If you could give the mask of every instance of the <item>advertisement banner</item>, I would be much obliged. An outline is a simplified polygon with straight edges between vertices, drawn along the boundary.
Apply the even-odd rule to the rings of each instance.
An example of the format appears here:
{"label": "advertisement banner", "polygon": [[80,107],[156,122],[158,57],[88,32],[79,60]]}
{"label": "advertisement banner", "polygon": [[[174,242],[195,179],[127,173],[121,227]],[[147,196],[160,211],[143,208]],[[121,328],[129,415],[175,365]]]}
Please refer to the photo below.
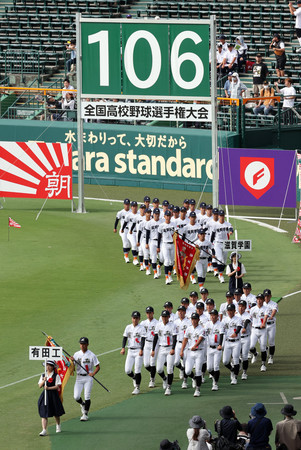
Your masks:
{"label": "advertisement banner", "polygon": [[0,141],[0,149],[1,153],[0,162],[0,197],[35,198],[72,199],[72,144],[33,142],[16,142]]}
{"label": "advertisement banner", "polygon": [[296,208],[296,152],[289,150],[251,149],[227,148],[219,148],[219,200],[220,204],[235,205],[281,207]]}

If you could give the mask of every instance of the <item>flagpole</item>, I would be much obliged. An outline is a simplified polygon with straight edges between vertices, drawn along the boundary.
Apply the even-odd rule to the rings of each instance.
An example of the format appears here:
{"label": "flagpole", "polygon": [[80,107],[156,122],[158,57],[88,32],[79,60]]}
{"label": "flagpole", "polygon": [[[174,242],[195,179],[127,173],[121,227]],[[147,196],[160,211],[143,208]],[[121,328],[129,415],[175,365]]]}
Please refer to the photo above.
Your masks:
{"label": "flagpole", "polygon": [[44,405],[47,406],[47,395],[45,387],[47,386],[47,372],[46,374],[47,370],[46,363],[47,359],[45,357],[45,376],[46,380],[44,382]]}

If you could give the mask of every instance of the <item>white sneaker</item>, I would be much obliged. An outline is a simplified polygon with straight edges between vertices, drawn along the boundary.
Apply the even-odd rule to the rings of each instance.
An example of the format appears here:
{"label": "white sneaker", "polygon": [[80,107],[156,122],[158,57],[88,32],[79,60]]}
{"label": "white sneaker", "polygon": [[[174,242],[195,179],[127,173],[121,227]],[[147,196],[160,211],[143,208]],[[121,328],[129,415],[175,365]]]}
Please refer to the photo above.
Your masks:
{"label": "white sneaker", "polygon": [[209,267],[209,272],[213,272],[214,270],[212,265],[210,266]]}
{"label": "white sneaker", "polygon": [[200,395],[200,389],[197,387],[194,393],[194,397],[199,397]]}
{"label": "white sneaker", "polygon": [[181,388],[183,389],[187,389],[188,387],[187,382],[185,379],[182,383]]}
{"label": "white sneaker", "polygon": [[42,432],[38,434],[41,436],[47,436],[47,430],[43,429],[45,430],[42,430]]}
{"label": "white sneaker", "polygon": [[197,282],[194,276],[191,275],[190,278],[192,284],[197,284]]}
{"label": "white sneaker", "polygon": [[158,279],[159,278],[158,273],[154,273],[154,279]]}
{"label": "white sneaker", "polygon": [[151,273],[150,269],[147,269],[146,271],[146,275],[151,275]]}
{"label": "white sneaker", "polygon": [[158,264],[157,269],[158,277],[162,276],[161,275],[161,268]]}
{"label": "white sneaker", "polygon": [[219,275],[219,279],[220,283],[225,283],[225,281],[223,275]]}
{"label": "white sneaker", "polygon": [[88,416],[85,414],[83,414],[80,419],[80,421],[87,421],[88,420]]}
{"label": "white sneaker", "polygon": [[232,385],[232,381],[233,381],[235,377],[234,372],[231,371],[230,376],[231,383]]}
{"label": "white sneaker", "polygon": [[177,275],[177,273],[175,269],[173,271],[173,275]]}
{"label": "white sneaker", "polygon": [[81,413],[84,414],[85,414],[86,410],[85,412],[85,403],[84,403],[80,405],[81,407]]}
{"label": "white sneaker", "polygon": [[133,385],[135,389],[136,387],[136,381],[133,377],[132,381],[133,379]]}
{"label": "white sneaker", "polygon": [[184,379],[184,371],[182,370],[180,370],[179,375],[179,379]]}
{"label": "white sneaker", "polygon": [[142,264],[141,266],[140,264],[140,271],[144,271],[145,269]]}
{"label": "white sneaker", "polygon": [[167,387],[165,391],[164,395],[168,396],[171,395],[171,391],[170,387]]}
{"label": "white sneaker", "polygon": [[130,263],[130,261],[128,257],[124,257],[125,261],[125,263]]}
{"label": "white sneaker", "polygon": [[242,374],[241,379],[243,380],[247,380],[248,376],[246,372],[244,371]]}
{"label": "white sneaker", "polygon": [[155,387],[155,383],[154,380],[151,379],[148,386],[150,388],[154,388]]}
{"label": "white sneaker", "polygon": [[273,364],[273,356],[270,355],[268,359],[268,364]]}
{"label": "white sneaker", "polygon": [[208,274],[211,270],[210,271],[210,266],[208,264],[207,268],[207,272]]}
{"label": "white sneaker", "polygon": [[253,365],[257,360],[258,354],[253,354],[251,362]]}
{"label": "white sneaker", "polygon": [[267,370],[265,364],[262,364],[260,370],[261,372],[265,372]]}
{"label": "white sneaker", "polygon": [[56,425],[56,433],[60,433],[61,431],[61,425]]}
{"label": "white sneaker", "polygon": [[133,395],[138,395],[140,392],[140,388],[136,387],[135,388],[132,392]]}
{"label": "white sneaker", "polygon": [[133,261],[133,265],[137,266],[138,264],[139,266],[139,262],[138,259],[134,259]]}
{"label": "white sneaker", "polygon": [[213,381],[213,377],[210,373],[209,375],[209,379],[212,379]]}
{"label": "white sneaker", "polygon": [[214,271],[214,277],[218,277],[219,275],[218,271]]}
{"label": "white sneaker", "polygon": [[166,389],[167,387],[167,379],[165,380],[163,380],[163,389]]}
{"label": "white sneaker", "polygon": [[248,359],[251,359],[253,355],[252,354],[251,352],[248,352]]}
{"label": "white sneaker", "polygon": [[192,379],[192,388],[196,388],[196,380],[194,379]]}
{"label": "white sneaker", "polygon": [[212,386],[212,391],[218,391],[218,386],[215,382]]}
{"label": "white sneaker", "polygon": [[171,284],[169,278],[167,277],[165,281],[166,286],[167,285],[170,285]]}
{"label": "white sneaker", "polygon": [[206,381],[204,376],[202,374],[202,383],[203,385]]}
{"label": "white sneaker", "polygon": [[168,279],[169,277],[169,282],[172,283],[173,281],[172,277],[170,274],[169,276]]}
{"label": "white sneaker", "polygon": [[231,385],[236,385],[237,383],[237,379],[235,375],[234,374],[232,381],[231,380]]}

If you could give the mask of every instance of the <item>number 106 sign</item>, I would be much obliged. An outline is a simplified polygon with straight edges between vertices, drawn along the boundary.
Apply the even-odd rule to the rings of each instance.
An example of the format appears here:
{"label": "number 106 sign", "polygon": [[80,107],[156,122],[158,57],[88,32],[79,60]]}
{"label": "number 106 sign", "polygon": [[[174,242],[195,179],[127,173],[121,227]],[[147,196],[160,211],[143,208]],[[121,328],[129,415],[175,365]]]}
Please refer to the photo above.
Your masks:
{"label": "number 106 sign", "polygon": [[81,34],[82,62],[82,95],[87,97],[90,95],[104,97],[118,97],[127,96],[141,98],[172,99],[177,100],[182,99],[210,97],[209,72],[209,34],[210,30],[209,21],[145,21],[82,19],[80,24]]}

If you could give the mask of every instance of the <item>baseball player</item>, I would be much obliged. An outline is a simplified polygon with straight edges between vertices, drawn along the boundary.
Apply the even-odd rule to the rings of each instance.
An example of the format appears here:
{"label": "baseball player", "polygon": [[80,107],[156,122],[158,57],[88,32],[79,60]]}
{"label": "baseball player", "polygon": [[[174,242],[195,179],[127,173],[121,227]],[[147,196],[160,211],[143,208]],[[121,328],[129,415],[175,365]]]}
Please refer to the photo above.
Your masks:
{"label": "baseball player", "polygon": [[183,340],[182,347],[180,354],[183,359],[186,345],[188,349],[186,354],[185,369],[184,378],[183,382],[187,382],[187,376],[191,376],[193,367],[195,367],[195,374],[196,375],[192,376],[193,380],[193,387],[195,387],[194,397],[200,397],[200,389],[202,382],[202,368],[204,361],[204,355],[206,336],[204,327],[201,325],[199,325],[199,316],[197,313],[193,313],[191,317],[191,321],[192,325],[186,330],[185,336]]}
{"label": "baseball player", "polygon": [[241,259],[241,255],[240,253],[232,252],[230,256],[231,263],[227,265],[226,272],[226,274],[229,278],[229,290],[233,293],[236,288],[241,288],[243,287],[243,283],[242,279],[245,274],[246,274],[246,270],[244,264],[239,261]]}
{"label": "baseball player", "polygon": [[184,206],[187,212],[189,209],[189,199],[184,199],[183,204],[183,208]]}
{"label": "baseball player", "polygon": [[[117,233],[117,229],[118,223],[120,220],[121,228],[122,229],[125,218],[130,209],[130,201],[127,197],[124,201],[124,208],[117,213],[114,226],[114,233]],[[123,233],[119,232],[119,234],[122,240],[123,246],[123,250],[125,262],[128,263],[130,262],[129,257],[129,252],[131,248],[131,244],[127,237],[128,233],[128,227],[125,227]]]}
{"label": "baseball player", "polygon": [[223,273],[227,259],[228,251],[223,251],[223,241],[228,240],[233,233],[233,228],[231,223],[225,221],[225,214],[223,210],[219,210],[219,218],[218,222],[211,222],[212,228],[212,233],[211,242],[214,242],[214,247],[216,255],[218,266],[219,275],[218,275],[220,283],[224,283],[225,281],[223,275]]}
{"label": "baseball player", "polygon": [[[223,363],[225,367],[229,369],[231,374],[231,384],[237,384],[237,378],[239,371],[240,366],[239,362],[241,347],[241,343],[240,332],[242,328],[242,320],[239,316],[235,315],[236,311],[235,305],[232,303],[227,306],[227,316],[222,321],[224,340]],[[233,359],[233,363],[234,367],[232,369],[231,362],[231,356]]]}
{"label": "baseball player", "polygon": [[[205,328],[205,326],[208,321],[208,317],[204,312],[205,305],[203,301],[198,301],[196,304],[196,311],[198,315],[199,313],[199,324]],[[201,376],[202,378],[202,383],[205,383],[205,378],[204,376],[206,372],[207,368],[207,341],[206,339],[204,346],[204,361],[203,363]]]}
{"label": "baseball player", "polygon": [[175,222],[180,233],[182,233],[182,228],[183,228],[189,223],[189,219],[186,217],[187,213],[187,211],[185,207],[183,205],[180,209],[180,214],[178,219],[175,219]]}
{"label": "baseball player", "polygon": [[172,210],[172,216],[171,221],[172,223],[176,223],[177,219],[181,218],[180,217],[180,207],[178,206],[174,206]]}
{"label": "baseball player", "polygon": [[261,293],[256,296],[257,305],[251,308],[250,312],[250,316],[252,321],[252,328],[250,346],[250,351],[253,355],[251,362],[252,364],[256,362],[258,354],[255,347],[258,340],[260,345],[262,365],[260,370],[265,373],[266,367],[267,351],[266,353],[267,335],[266,323],[267,321],[269,312],[266,306],[264,306],[264,297]]}
{"label": "baseball player", "polygon": [[208,316],[208,321],[210,318],[210,314],[213,309],[216,309],[214,299],[211,298],[207,298],[207,299],[205,303],[206,311],[203,313]]}
{"label": "baseball player", "polygon": [[132,224],[129,228],[129,236],[130,238],[133,233],[134,235],[134,239],[135,239],[138,252],[138,255],[140,267],[140,271],[144,271],[145,269],[143,254],[142,248],[138,248],[137,242],[138,236],[138,227],[141,222],[145,221],[145,217],[146,205],[142,204],[140,205],[139,211],[134,217]]}
{"label": "baseball player", "polygon": [[[160,264],[157,265],[157,261],[158,253],[157,255],[158,241],[158,231],[159,225],[163,222],[160,218],[160,210],[157,208],[153,208],[153,218],[147,223],[145,227],[146,233],[146,243],[145,247],[150,253],[150,258],[153,270],[154,275],[154,279],[158,279],[161,274]],[[160,259],[160,254],[159,257]]]}
{"label": "baseball player", "polygon": [[149,260],[150,256],[149,249],[146,248],[146,225],[151,219],[151,210],[152,209],[148,208],[145,211],[145,220],[143,220],[138,224],[137,231],[137,246],[139,249],[139,256],[141,251],[143,258],[144,264],[146,271],[146,276],[151,275]]}
{"label": "baseball player", "polygon": [[212,309],[210,313],[210,320],[206,322],[205,326],[205,330],[207,338],[207,369],[209,373],[212,377],[213,382],[212,387],[212,391],[218,391],[218,383],[220,375],[220,363],[222,355],[222,344],[224,331],[222,322],[219,319],[218,311],[216,309]]}
{"label": "baseball player", "polygon": [[203,287],[200,291],[200,293],[201,299],[204,303],[205,304],[208,297],[209,293],[208,289]]}
{"label": "baseball player", "polygon": [[[185,316],[186,318],[187,309],[189,305],[189,299],[187,297],[183,297],[180,302],[181,303],[181,307],[182,305],[185,309]],[[178,317],[177,318],[181,317],[179,316],[179,312],[178,310],[177,315]]]}
{"label": "baseball player", "polygon": [[[159,347],[157,359],[157,363],[156,368],[157,372],[163,381],[163,389],[165,390],[164,394],[167,396],[171,395],[171,387],[173,380],[173,372],[175,356],[175,350],[177,339],[177,332],[176,327],[173,323],[169,322],[170,314],[168,310],[163,310],[161,314],[162,319],[163,320],[156,325],[155,334],[151,356],[154,357],[155,355],[155,349],[158,342]],[[167,366],[167,376],[165,375],[164,370],[164,366],[165,362]]]}
{"label": "baseball player", "polygon": [[203,220],[206,216],[206,214],[207,206],[205,202],[201,202],[200,205],[200,209],[197,214],[198,218],[200,222],[201,225]]}
{"label": "baseball player", "polygon": [[200,292],[204,284],[206,277],[208,264],[208,260],[211,255],[215,256],[215,252],[211,242],[205,239],[205,230],[202,228],[198,230],[198,240],[194,242],[196,246],[200,251],[199,259],[196,263],[196,272],[197,270],[199,288]]}
{"label": "baseball player", "polygon": [[[145,343],[145,335],[146,337],[145,328],[139,324],[141,315],[139,311],[133,311],[132,316],[132,323],[126,326],[125,330],[123,334],[122,347],[120,354],[123,355],[125,354],[125,347],[127,343],[128,350],[125,365],[125,372],[129,377],[133,379],[134,389],[132,393],[133,395],[137,395],[140,393],[141,375],[141,371],[143,360],[143,351]],[[132,369],[134,365],[134,373]]]}
{"label": "baseball player", "polygon": [[[184,367],[181,362],[180,354],[182,346],[183,339],[184,339],[187,328],[191,325],[191,321],[185,317],[186,313],[186,309],[183,304],[177,308],[178,315],[179,317],[174,321],[177,331],[177,343],[175,349],[175,359],[174,364],[180,371],[180,379],[184,379]],[[185,353],[184,351],[183,363],[185,364]],[[186,299],[181,299],[184,300]]]}
{"label": "baseball player", "polygon": [[133,256],[133,265],[139,265],[138,257],[138,253],[136,237],[136,233],[131,233],[130,231],[132,227],[132,225],[136,222],[138,214],[137,209],[138,209],[138,205],[136,201],[132,201],[130,207],[131,205],[131,210],[126,214],[123,225],[122,226],[120,232],[123,233],[126,228],[128,231],[127,237],[130,242]]}
{"label": "baseball player", "polygon": [[241,348],[242,368],[243,370],[241,378],[242,380],[246,380],[248,376],[247,377],[248,361],[248,356],[250,348],[251,325],[252,325],[250,314],[246,309],[247,307],[247,302],[244,300],[240,300],[238,304],[238,311],[237,315],[242,319],[243,326],[241,332]]}
{"label": "baseball player", "polygon": [[186,317],[189,318],[190,318],[192,313],[196,312],[196,304],[198,300],[198,293],[195,291],[191,291],[189,295],[190,295],[190,302],[187,309],[186,313]]}
{"label": "baseball player", "polygon": [[[219,216],[219,212],[218,208],[214,208],[213,207],[211,220],[207,222],[207,225],[208,229],[206,233],[206,237],[212,242],[212,236],[213,230],[215,227],[216,222],[218,222]],[[218,277],[219,273],[218,272],[218,265],[216,260],[213,256],[212,258],[212,269],[214,273],[214,277]]]}
{"label": "baseball player", "polygon": [[191,213],[194,212],[195,212],[197,217],[198,210],[197,212],[196,210],[196,203],[195,199],[190,199],[189,202],[189,208],[187,212],[187,217],[190,218]]}
{"label": "baseball player", "polygon": [[[242,290],[238,288],[234,290],[234,299],[233,303],[238,305],[240,300],[241,300],[242,294]],[[248,307],[247,301],[246,303],[247,307]]]}
{"label": "baseball player", "polygon": [[[178,318],[177,314],[173,313],[173,303],[169,301],[166,301],[163,306],[163,308],[169,312],[169,321],[170,323],[174,323],[174,321]],[[162,322],[162,314],[159,319],[159,322]]]}
{"label": "baseball player", "polygon": [[160,212],[161,210],[160,211],[159,206],[160,202],[158,198],[154,198],[152,202],[152,208],[151,208],[152,210],[157,208],[157,210],[158,208]]}
{"label": "baseball player", "polygon": [[250,311],[251,308],[257,304],[256,297],[255,295],[251,293],[252,288],[250,283],[247,282],[243,284],[243,293],[241,297],[241,300],[246,300],[247,304],[247,311]]}
{"label": "baseball player", "polygon": [[[171,223],[171,213],[168,209],[165,212],[165,222],[160,224],[158,230],[158,240],[157,253],[162,252],[165,274],[165,284],[169,285],[173,282],[171,274],[173,268],[174,258],[174,248],[173,235],[176,230],[176,225]],[[162,246],[161,242],[162,240]]]}
{"label": "baseball player", "polygon": [[[76,380],[74,387],[74,399],[81,405],[81,409],[82,415],[80,419],[82,421],[88,421],[88,413],[90,409],[91,403],[91,391],[93,383],[93,377],[99,372],[100,368],[100,364],[98,360],[97,356],[88,349],[89,341],[87,337],[81,337],[79,341],[80,347],[80,351],[76,352],[70,359],[75,362],[77,375]],[[85,401],[82,400],[81,395],[83,388],[84,390],[84,395]],[[81,366],[85,367],[85,371]]]}
{"label": "baseball player", "polygon": [[160,211],[160,219],[164,221],[165,216],[164,218],[166,212],[169,208],[169,201],[167,200],[163,200],[162,205],[162,209]]}
{"label": "baseball player", "polygon": [[[198,216],[200,221],[201,228],[205,229],[206,234],[205,239],[211,242],[211,233],[209,224],[212,219],[212,209],[213,209],[211,204],[206,205],[206,214],[204,215],[200,215]],[[208,272],[213,272],[212,260],[212,256],[209,256],[208,261],[207,273]]]}
{"label": "baseball player", "polygon": [[234,304],[236,309],[236,311],[238,310],[236,301],[235,303],[234,303],[233,294],[229,291],[227,291],[226,294],[226,302],[222,303],[220,307],[219,314],[220,319],[222,322],[223,318],[227,316],[227,306],[230,304]]}
{"label": "baseball player", "polygon": [[154,318],[154,308],[151,306],[147,306],[146,311],[147,319],[141,322],[141,324],[145,329],[145,344],[143,354],[143,363],[146,370],[150,372],[150,379],[148,387],[153,389],[155,386],[156,362],[156,358],[157,354],[158,346],[156,346],[155,351],[155,356],[151,358],[151,353],[155,334],[155,330],[158,320]]}
{"label": "baseball player", "polygon": [[263,293],[265,301],[264,304],[268,310],[268,317],[266,325],[267,330],[267,334],[269,349],[269,353],[268,364],[273,364],[273,358],[275,351],[275,346],[276,324],[276,315],[278,311],[278,304],[271,300],[272,293],[270,289],[265,289]]}
{"label": "baseball player", "polygon": [[149,196],[145,196],[143,201],[144,205],[145,203],[146,209],[150,208],[150,198]]}

